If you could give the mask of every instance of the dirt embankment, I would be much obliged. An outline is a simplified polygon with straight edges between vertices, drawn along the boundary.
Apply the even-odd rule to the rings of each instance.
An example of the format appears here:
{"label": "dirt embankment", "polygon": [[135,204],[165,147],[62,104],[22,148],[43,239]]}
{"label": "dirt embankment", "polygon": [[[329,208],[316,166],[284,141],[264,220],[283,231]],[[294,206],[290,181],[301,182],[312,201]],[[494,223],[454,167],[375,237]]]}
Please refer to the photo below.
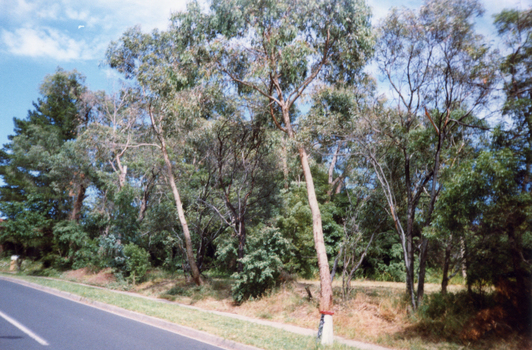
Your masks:
{"label": "dirt embankment", "polygon": [[87,268],[80,268],[82,269],[66,271],[63,275],[64,279],[72,281],[100,286],[106,286],[111,283],[116,281],[116,279],[110,268],[99,271],[95,273]]}

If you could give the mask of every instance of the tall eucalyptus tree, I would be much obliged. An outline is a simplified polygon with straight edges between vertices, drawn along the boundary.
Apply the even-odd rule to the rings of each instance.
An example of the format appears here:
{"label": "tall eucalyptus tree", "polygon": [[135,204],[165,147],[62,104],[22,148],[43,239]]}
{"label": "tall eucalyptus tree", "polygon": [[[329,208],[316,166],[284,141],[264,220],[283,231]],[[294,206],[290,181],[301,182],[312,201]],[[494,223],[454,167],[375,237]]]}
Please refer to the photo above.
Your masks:
{"label": "tall eucalyptus tree", "polygon": [[[232,82],[235,90],[242,94],[260,94],[267,102],[268,112],[274,125],[286,134],[288,138],[297,142],[298,102],[307,95],[313,84],[351,83],[372,52],[373,43],[369,19],[369,8],[361,1],[353,0],[331,1],[274,1],[216,0],[211,3],[209,14],[202,13],[200,4],[192,4],[186,13],[175,14],[173,18],[173,30],[188,38],[190,46],[201,47],[201,52],[208,53],[207,62]],[[307,187],[308,199],[312,214],[314,239],[320,275],[321,292],[319,310],[325,317],[325,332],[321,342],[327,343],[332,342],[332,313],[333,299],[328,260],[324,243],[321,215],[309,163],[308,152],[300,143],[297,147]]]}
{"label": "tall eucalyptus tree", "polygon": [[154,146],[160,150],[164,160],[167,182],[171,188],[176,207],[177,214],[182,228],[187,258],[195,284],[202,285],[203,281],[194,256],[190,232],[179,190],[177,186],[175,173],[179,168],[172,156],[178,153],[186,139],[187,132],[199,124],[206,113],[205,108],[209,105],[207,99],[209,95],[203,93],[202,87],[198,82],[200,78],[200,67],[187,56],[179,40],[172,40],[171,33],[154,31],[150,34],[143,34],[140,28],[136,27],[127,31],[118,42],[113,42],[107,50],[107,60],[109,65],[124,74],[126,78],[133,80],[138,87],[139,97],[143,102],[145,116],[149,121],[157,143],[152,143],[148,146]]}
{"label": "tall eucalyptus tree", "polygon": [[[467,142],[466,130],[483,126],[477,117],[479,111],[488,104],[491,89],[495,82],[495,64],[496,60],[481,36],[474,31],[474,18],[483,14],[483,8],[477,0],[460,1],[452,0],[427,0],[418,12],[394,9],[380,27],[380,37],[376,57],[380,70],[390,84],[395,110],[378,115],[368,124],[372,141],[379,139],[382,144],[389,144],[393,152],[379,153],[372,144],[369,154],[387,197],[391,215],[402,241],[405,259],[407,290],[412,300],[412,306],[416,308],[424,293],[425,268],[428,248],[428,238],[420,232],[431,224],[435,202],[440,191],[439,178],[442,166],[460,153]],[[419,269],[417,295],[414,290],[414,257],[417,249],[419,256]],[[394,158],[398,169],[387,169],[381,164],[382,157]],[[398,201],[406,197],[406,202],[402,205]],[[419,215],[420,208],[423,214]]]}

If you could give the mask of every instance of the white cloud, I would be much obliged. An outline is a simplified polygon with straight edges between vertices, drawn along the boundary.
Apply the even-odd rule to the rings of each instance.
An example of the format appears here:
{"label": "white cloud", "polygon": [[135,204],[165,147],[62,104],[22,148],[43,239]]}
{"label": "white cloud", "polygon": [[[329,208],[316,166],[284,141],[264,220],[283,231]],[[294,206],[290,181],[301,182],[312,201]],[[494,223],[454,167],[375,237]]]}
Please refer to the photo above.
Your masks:
{"label": "white cloud", "polygon": [[[71,60],[87,58],[102,58],[108,43],[112,40],[117,40],[127,28],[139,24],[145,33],[154,29],[165,30],[168,26],[171,13],[185,10],[188,0],[95,0],[84,2],[77,0],[0,0],[0,26],[3,30],[0,38],[3,42],[4,51],[20,56],[47,57],[62,60]],[[479,22],[479,31],[487,36],[493,33],[491,16],[507,7],[524,8],[530,5],[530,0],[481,0],[486,8],[486,15]],[[400,7],[419,8],[424,0],[367,0],[372,9],[373,14],[372,23],[376,24],[388,14],[391,7]],[[78,25],[84,25],[83,32],[77,31]]]}
{"label": "white cloud", "polygon": [[[37,18],[43,20],[56,20],[60,18],[61,8],[62,7],[58,4],[52,4],[48,6],[40,6],[37,12]],[[27,13],[25,17],[26,18],[28,18]]]}
{"label": "white cloud", "polygon": [[20,17],[25,15],[30,12],[34,11],[35,3],[31,1],[19,0],[0,0],[0,7],[3,11],[5,16],[8,12],[11,17]]}
{"label": "white cloud", "polygon": [[405,0],[401,1],[393,0],[367,0],[367,4],[371,7],[372,11],[372,25],[378,25],[379,21],[385,18],[393,7],[402,8],[406,8],[417,9],[422,5],[423,1],[421,0]]}
{"label": "white cloud", "polygon": [[[4,23],[0,26],[4,27],[8,22],[15,27],[20,27],[22,23],[37,25],[43,20],[54,20],[58,21],[75,20],[101,24],[105,24],[105,28],[123,31],[129,27],[140,24],[144,30],[149,31],[155,28],[166,29],[171,12],[184,10],[188,0],[154,0],[150,1],[140,0],[95,0],[84,2],[77,0],[0,0],[0,17]],[[45,25],[51,25],[48,21]]]}
{"label": "white cloud", "polygon": [[497,0],[483,0],[482,3],[486,10],[486,15],[490,16],[494,14],[498,13],[505,9],[518,9],[523,10],[531,6],[532,6],[532,1],[528,0],[503,0],[505,1]]}
{"label": "white cloud", "polygon": [[89,12],[84,10],[77,11],[71,8],[66,8],[65,11],[65,13],[68,19],[79,20],[83,21],[87,20],[88,17],[89,19]]}
{"label": "white cloud", "polygon": [[11,32],[2,29],[1,38],[8,52],[15,55],[22,56],[27,56],[37,58],[50,58],[61,61],[66,61],[78,59],[85,59],[90,57],[84,50],[86,46],[84,41],[77,41],[71,38],[57,30],[52,28],[42,28],[38,30],[31,28],[21,28]]}
{"label": "white cloud", "polygon": [[[169,18],[172,12],[185,10],[187,0],[156,0],[152,1],[138,0],[95,0],[88,2],[82,2],[75,0],[0,0],[0,47],[3,52],[19,56],[38,58],[47,58],[63,61],[69,61],[81,59],[102,59],[106,48],[111,40],[117,40],[125,30],[135,25],[140,24],[143,31],[148,32],[156,28],[164,31],[169,23]],[[84,29],[78,30],[78,25],[83,25]]]}
{"label": "white cloud", "polygon": [[96,0],[102,3],[102,7],[115,8],[117,13],[122,13],[123,17],[116,26],[122,32],[126,29],[139,23],[144,31],[150,31],[156,28],[164,31],[168,26],[171,13],[185,10],[187,1],[185,0],[159,0],[150,2],[141,0],[130,0],[126,2],[118,0]]}
{"label": "white cloud", "polygon": [[103,68],[102,71],[107,79],[110,80],[119,80],[123,76],[119,73],[114,69],[113,69],[106,67],[107,68]]}

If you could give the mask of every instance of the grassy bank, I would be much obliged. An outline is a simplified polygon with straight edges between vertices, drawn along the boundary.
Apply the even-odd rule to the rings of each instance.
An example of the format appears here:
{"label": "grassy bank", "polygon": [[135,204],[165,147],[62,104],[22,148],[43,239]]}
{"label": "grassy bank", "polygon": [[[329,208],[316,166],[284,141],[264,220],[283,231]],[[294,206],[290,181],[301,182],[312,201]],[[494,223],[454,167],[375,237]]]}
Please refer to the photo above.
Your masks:
{"label": "grassy bank", "polygon": [[[447,297],[439,293],[440,285],[433,283],[426,284],[427,297],[417,313],[412,313],[404,292],[404,283],[353,280],[351,294],[344,301],[341,291],[341,281],[334,281],[333,286],[335,294],[334,319],[335,334],[350,339],[367,342],[398,349],[431,350],[460,350],[464,349],[499,350],[530,349],[529,342],[515,332],[500,332],[504,328],[490,329],[491,319],[481,325],[479,338],[472,340],[464,337],[464,330],[475,331],[470,325],[480,311],[495,311],[496,297],[494,287],[486,287],[480,292],[466,293],[464,285],[451,285]],[[113,289],[126,290],[147,296],[162,298],[187,305],[193,305],[203,309],[220,311],[312,329],[316,329],[319,318],[317,303],[319,292],[319,282],[311,280],[289,281],[259,299],[250,300],[238,305],[233,302],[231,296],[232,279],[219,276],[206,276],[206,285],[199,287],[188,283],[182,275],[156,270],[151,270],[144,282],[134,286],[123,281],[116,281],[110,270],[93,273],[87,269],[63,272],[34,269],[28,266],[24,273],[47,275],[67,280],[97,285]],[[276,329],[267,330],[262,326],[250,325],[244,322],[251,331],[241,332],[244,326],[239,321],[214,318],[210,315],[181,317],[192,310],[183,311],[177,304],[170,312],[167,305],[155,307],[152,301],[125,299],[112,293],[55,281],[44,281],[25,276],[33,281],[89,298],[161,318],[183,325],[197,324],[196,328],[236,341],[269,349],[315,349],[315,339],[287,334],[280,338],[281,332]],[[49,285],[59,282],[60,286]],[[197,321],[192,317],[199,317]]]}
{"label": "grassy bank", "polygon": [[[181,307],[176,304],[165,304],[143,298],[116,293],[109,291],[81,285],[65,281],[59,281],[30,276],[10,275],[10,277],[16,277],[34,283],[78,295],[88,299],[98,301],[169,321],[178,324],[193,328],[231,340],[265,349],[277,350],[282,349],[291,350],[324,348],[316,346],[316,342],[313,337],[303,336],[271,327],[265,326],[191,309]],[[343,345],[336,344],[323,349],[353,349]]]}

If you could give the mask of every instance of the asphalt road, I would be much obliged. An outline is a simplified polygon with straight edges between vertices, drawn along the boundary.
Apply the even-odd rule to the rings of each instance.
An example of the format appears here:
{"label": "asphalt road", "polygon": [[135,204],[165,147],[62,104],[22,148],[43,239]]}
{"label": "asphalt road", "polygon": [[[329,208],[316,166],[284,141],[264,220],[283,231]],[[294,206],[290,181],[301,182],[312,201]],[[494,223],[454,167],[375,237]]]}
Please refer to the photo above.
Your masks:
{"label": "asphalt road", "polygon": [[0,279],[0,350],[32,350],[36,349],[49,350],[92,350],[96,349],[109,350],[158,350],[166,349],[209,350],[222,349],[217,347],[136,321],[126,318],[24,286]]}

